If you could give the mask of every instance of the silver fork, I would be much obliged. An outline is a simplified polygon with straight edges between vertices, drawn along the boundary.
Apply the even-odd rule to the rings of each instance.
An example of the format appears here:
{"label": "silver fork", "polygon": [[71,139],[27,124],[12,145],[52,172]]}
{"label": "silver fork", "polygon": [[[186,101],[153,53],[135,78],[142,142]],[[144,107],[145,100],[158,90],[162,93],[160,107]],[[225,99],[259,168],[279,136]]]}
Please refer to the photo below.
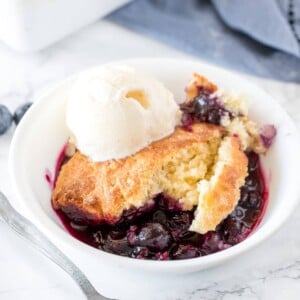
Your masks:
{"label": "silver fork", "polygon": [[36,226],[29,221],[16,211],[10,204],[8,200],[4,194],[0,192],[0,215],[7,224],[12,229],[23,238],[28,241],[32,243],[35,247],[38,250],[68,273],[79,286],[85,295],[88,300],[113,300],[110,298],[105,297],[98,293],[87,278],[77,266],[53,244],[42,232],[38,230]]}

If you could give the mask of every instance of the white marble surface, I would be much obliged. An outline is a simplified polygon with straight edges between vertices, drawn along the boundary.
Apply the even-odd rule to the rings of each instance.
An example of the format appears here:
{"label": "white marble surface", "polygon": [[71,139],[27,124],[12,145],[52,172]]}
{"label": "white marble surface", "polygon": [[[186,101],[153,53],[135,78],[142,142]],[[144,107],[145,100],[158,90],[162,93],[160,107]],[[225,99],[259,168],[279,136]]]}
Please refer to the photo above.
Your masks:
{"label": "white marble surface", "polygon": [[[124,295],[124,299],[181,299],[229,300],[234,299],[261,300],[296,300],[300,299],[300,206],[285,226],[274,236],[252,251],[222,266],[195,274],[165,278],[145,277],[145,287],[137,287],[137,293],[133,296]],[[0,43],[0,103],[7,105],[12,111],[21,103],[33,99],[49,86],[70,74],[93,65],[112,60],[145,56],[162,56],[188,58],[185,54],[104,21],[99,21],[46,50],[35,54],[17,54]],[[8,229],[4,224],[0,222],[1,245],[0,250],[0,299],[84,299],[79,289],[67,275]],[[300,127],[300,84],[290,84],[261,79],[247,76],[253,81],[264,88],[280,102]],[[0,138],[0,190],[4,191],[12,200],[15,196],[10,183],[7,164],[9,146],[13,130]],[[99,277],[105,276],[99,269]]]}

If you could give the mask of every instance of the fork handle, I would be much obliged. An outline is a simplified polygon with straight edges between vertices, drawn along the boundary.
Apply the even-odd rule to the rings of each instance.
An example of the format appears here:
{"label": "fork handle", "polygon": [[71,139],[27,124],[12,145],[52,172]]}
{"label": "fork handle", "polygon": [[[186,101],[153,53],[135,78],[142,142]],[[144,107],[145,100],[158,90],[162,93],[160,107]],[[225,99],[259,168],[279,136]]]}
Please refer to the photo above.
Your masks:
{"label": "fork handle", "polygon": [[34,247],[68,273],[79,286],[83,292],[86,296],[88,300],[113,300],[100,295],[95,289],[87,278],[77,266],[61,251],[32,223],[27,219],[20,214],[13,208],[4,194],[0,192],[0,214],[9,227],[19,234],[19,236],[30,242],[34,245]]}

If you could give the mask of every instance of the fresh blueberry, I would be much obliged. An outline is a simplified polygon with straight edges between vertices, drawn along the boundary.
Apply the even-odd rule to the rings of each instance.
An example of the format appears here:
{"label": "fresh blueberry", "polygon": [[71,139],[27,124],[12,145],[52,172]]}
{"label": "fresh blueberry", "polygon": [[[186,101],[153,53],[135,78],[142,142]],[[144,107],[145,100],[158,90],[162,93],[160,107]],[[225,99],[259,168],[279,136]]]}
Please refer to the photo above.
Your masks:
{"label": "fresh blueberry", "polygon": [[4,134],[10,127],[12,123],[13,118],[11,113],[9,111],[6,106],[0,104],[0,135]]}
{"label": "fresh blueberry", "polygon": [[26,112],[30,107],[32,104],[33,103],[29,102],[27,103],[26,103],[18,107],[15,112],[13,118],[16,125],[20,122]]}

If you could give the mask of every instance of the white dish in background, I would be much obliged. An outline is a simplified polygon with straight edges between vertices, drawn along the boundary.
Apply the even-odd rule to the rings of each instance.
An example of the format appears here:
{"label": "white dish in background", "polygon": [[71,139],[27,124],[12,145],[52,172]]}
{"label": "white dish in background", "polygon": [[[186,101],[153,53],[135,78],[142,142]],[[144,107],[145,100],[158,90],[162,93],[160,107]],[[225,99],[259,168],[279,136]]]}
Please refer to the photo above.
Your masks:
{"label": "white dish in background", "polygon": [[[278,133],[274,144],[267,154],[262,160],[264,168],[269,179],[269,201],[265,215],[259,227],[246,240],[235,246],[217,253],[198,258],[176,261],[155,261],[137,260],[110,254],[91,247],[75,239],[67,232],[54,212],[50,204],[51,191],[45,177],[45,170],[49,169],[54,172],[55,163],[59,153],[67,139],[68,135],[64,120],[65,103],[68,91],[76,75],[67,79],[51,89],[37,100],[18,126],[11,145],[9,161],[12,180],[18,196],[18,202],[14,204],[21,212],[31,220],[72,259],[87,275],[99,290],[107,294],[105,290],[112,281],[111,277],[104,275],[101,286],[98,279],[99,274],[96,270],[102,269],[104,274],[113,270],[113,282],[119,282],[128,270],[137,270],[141,273],[148,271],[156,273],[181,274],[195,272],[224,262],[252,248],[267,238],[283,225],[294,210],[298,202],[299,186],[297,181],[300,164],[299,156],[300,148],[299,137],[296,128],[290,118],[284,111],[272,98],[260,88],[245,80],[240,76],[216,67],[195,61],[189,61],[163,58],[159,59],[140,59],[116,62],[132,66],[141,71],[154,76],[161,81],[175,94],[175,98],[179,101],[184,100],[184,88],[194,72],[198,71],[225,90],[233,90],[241,92],[251,101],[250,110],[250,118],[260,124],[272,123],[276,126]],[[113,297],[119,297],[122,289],[118,291],[111,291]],[[107,283],[107,287],[103,286],[103,281]]]}
{"label": "white dish in background", "polygon": [[48,1],[26,0],[2,0],[0,3],[0,39],[5,43],[14,49],[21,52],[36,51],[46,47],[54,43],[82,27],[95,21],[122,5],[131,1],[131,0],[63,0]]}

